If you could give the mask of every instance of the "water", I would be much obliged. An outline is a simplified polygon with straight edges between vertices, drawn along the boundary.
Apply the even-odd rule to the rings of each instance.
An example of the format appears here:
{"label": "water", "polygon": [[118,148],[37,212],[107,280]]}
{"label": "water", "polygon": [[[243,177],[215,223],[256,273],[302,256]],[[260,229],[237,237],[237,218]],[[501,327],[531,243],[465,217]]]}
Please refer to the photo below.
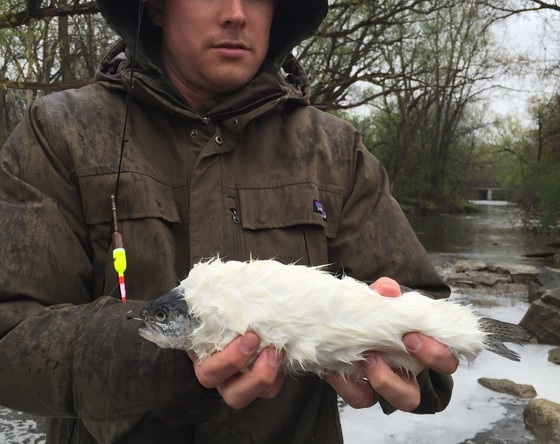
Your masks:
{"label": "water", "polygon": [[535,265],[551,265],[553,254],[560,253],[560,238],[554,234],[536,233],[526,228],[522,218],[522,213],[514,206],[502,201],[478,202],[479,212],[467,214],[439,215],[412,217],[408,218],[418,237],[428,252],[452,259],[467,259],[480,260],[490,263],[505,263]]}
{"label": "water", "polygon": [[0,443],[5,444],[44,444],[46,441],[45,433],[46,427],[46,420],[42,418],[33,417],[29,415],[11,410],[0,406]]}

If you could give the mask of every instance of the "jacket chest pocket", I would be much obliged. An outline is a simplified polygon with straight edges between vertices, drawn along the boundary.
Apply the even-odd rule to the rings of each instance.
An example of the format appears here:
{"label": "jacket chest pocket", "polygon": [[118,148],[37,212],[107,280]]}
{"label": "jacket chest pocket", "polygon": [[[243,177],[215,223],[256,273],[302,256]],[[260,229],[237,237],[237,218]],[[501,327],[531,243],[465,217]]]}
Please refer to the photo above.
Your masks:
{"label": "jacket chest pocket", "polygon": [[232,220],[237,229],[238,242],[234,241],[242,250],[238,252],[243,258],[268,259],[273,258],[284,263],[296,262],[303,265],[323,265],[328,263],[328,241],[336,236],[337,229],[343,200],[342,193],[335,189],[325,189],[307,181],[306,183],[279,184],[267,187],[252,187],[248,186],[238,188],[236,194],[236,208],[230,208]]}
{"label": "jacket chest pocket", "polygon": [[[164,184],[146,175],[126,172],[121,175],[118,193],[118,228],[122,234],[127,255],[127,288],[133,299],[148,299],[172,287],[176,281],[175,259],[173,252],[177,250],[172,233],[180,221],[172,187]],[[86,221],[93,254],[92,259],[93,268],[94,294],[109,294],[116,286],[117,275],[113,268],[111,237],[113,230],[111,204],[110,196],[115,192],[116,174],[80,175],[79,181]]]}

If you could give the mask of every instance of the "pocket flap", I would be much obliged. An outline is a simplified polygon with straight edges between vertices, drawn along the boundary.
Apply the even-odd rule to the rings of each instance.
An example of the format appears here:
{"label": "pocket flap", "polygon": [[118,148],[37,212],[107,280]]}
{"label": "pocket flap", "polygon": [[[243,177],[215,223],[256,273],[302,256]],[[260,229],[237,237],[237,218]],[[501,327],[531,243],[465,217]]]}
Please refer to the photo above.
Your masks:
{"label": "pocket flap", "polygon": [[335,237],[343,201],[343,195],[337,190],[328,190],[322,189],[315,184],[307,182],[266,187],[246,187],[238,189],[240,217],[243,228],[253,230],[282,228],[297,225],[304,225],[309,224],[322,226],[326,231],[327,237]]}
{"label": "pocket flap", "polygon": [[[169,222],[180,222],[179,216],[172,187],[162,183],[149,176],[137,173],[123,172],[121,173],[117,202],[119,220],[126,220],[153,217],[161,218]],[[88,224],[94,224],[110,222],[112,217],[110,196],[115,193],[117,173],[99,175],[89,175],[78,177],[83,201],[84,212]]]}

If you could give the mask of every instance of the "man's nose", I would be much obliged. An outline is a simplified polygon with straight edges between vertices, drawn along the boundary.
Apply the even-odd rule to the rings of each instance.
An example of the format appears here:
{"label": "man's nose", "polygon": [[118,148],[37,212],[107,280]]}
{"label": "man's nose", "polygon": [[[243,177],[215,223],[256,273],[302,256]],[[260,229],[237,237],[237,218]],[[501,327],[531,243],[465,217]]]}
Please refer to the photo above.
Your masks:
{"label": "man's nose", "polygon": [[245,26],[247,20],[247,16],[245,8],[245,0],[225,0],[223,3],[222,14],[221,12],[222,19],[222,23],[226,25],[233,26],[241,27]]}

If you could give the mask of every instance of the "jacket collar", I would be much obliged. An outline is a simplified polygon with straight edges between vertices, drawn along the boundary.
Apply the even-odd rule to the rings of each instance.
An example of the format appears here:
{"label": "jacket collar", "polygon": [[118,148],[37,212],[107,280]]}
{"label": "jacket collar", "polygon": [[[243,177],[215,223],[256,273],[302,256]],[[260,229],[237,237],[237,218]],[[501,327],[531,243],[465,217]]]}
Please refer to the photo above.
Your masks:
{"label": "jacket collar", "polygon": [[[244,87],[232,93],[220,97],[204,116],[195,113],[185,99],[168,80],[166,76],[161,76],[158,72],[141,67],[135,70],[133,95],[135,99],[143,103],[162,109],[187,114],[192,117],[202,119],[209,119],[217,121],[224,120],[233,116],[253,112],[263,112],[276,104],[290,101],[304,105],[309,105],[310,87],[308,79],[299,63],[293,56],[288,54],[280,70],[273,74],[268,72],[260,72]],[[131,72],[130,61],[124,41],[120,41],[112,47],[100,64],[96,76],[96,82],[113,89],[127,90]]]}

